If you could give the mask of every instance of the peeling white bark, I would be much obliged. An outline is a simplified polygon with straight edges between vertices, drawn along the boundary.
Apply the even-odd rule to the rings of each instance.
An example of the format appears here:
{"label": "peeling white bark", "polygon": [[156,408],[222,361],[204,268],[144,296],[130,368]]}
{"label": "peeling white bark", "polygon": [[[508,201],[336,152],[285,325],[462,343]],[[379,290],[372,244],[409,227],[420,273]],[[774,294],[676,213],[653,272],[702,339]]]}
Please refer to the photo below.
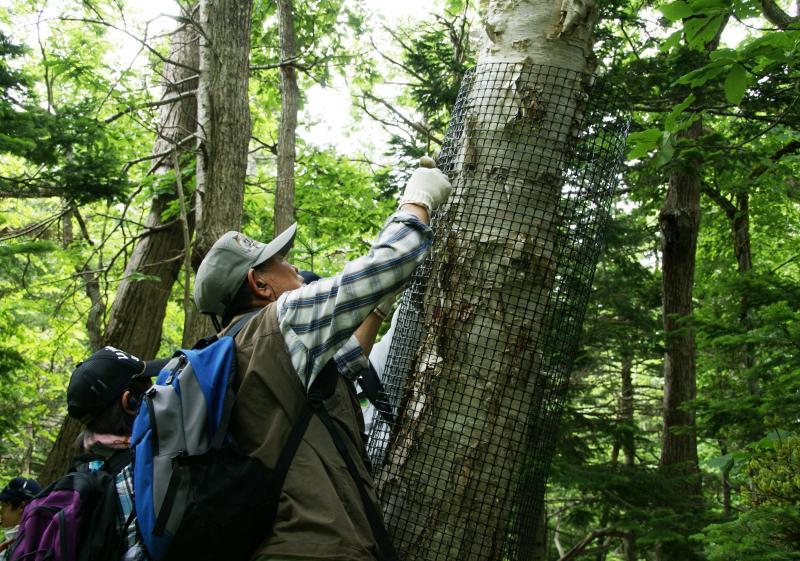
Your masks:
{"label": "peeling white bark", "polygon": [[[559,390],[543,363],[543,319],[556,278],[557,213],[565,171],[583,114],[593,64],[591,35],[597,11],[593,0],[540,1],[498,0],[485,3],[483,32],[474,82],[465,102],[465,114],[452,175],[455,190],[443,213],[447,230],[437,230],[432,268],[434,277],[424,298],[423,320],[426,334],[416,351],[414,371],[408,377],[399,427],[391,439],[385,467],[377,479],[388,525],[403,559],[491,561],[504,557],[511,512],[532,427],[529,414],[532,410],[547,419],[547,392]],[[513,64],[501,85],[487,86],[498,62]],[[539,72],[534,83],[527,79],[534,64],[559,68],[561,72]]]}

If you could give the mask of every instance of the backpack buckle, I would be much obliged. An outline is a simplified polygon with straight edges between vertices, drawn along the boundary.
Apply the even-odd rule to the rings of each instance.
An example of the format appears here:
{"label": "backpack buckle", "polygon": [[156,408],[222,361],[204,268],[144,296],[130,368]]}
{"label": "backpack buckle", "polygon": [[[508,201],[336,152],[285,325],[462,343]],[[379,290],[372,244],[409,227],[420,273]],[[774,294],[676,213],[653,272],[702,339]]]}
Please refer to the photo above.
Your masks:
{"label": "backpack buckle", "polygon": [[325,399],[322,393],[319,390],[313,389],[308,392],[308,400],[312,408],[316,410],[322,408],[324,404]]}

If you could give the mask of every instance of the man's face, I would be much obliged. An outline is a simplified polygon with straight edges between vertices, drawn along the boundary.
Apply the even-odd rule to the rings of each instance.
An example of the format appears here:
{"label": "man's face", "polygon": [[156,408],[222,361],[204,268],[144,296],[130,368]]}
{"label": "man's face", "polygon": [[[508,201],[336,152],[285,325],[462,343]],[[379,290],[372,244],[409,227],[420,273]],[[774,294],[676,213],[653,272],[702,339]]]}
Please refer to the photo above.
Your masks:
{"label": "man's face", "polygon": [[0,503],[0,524],[4,528],[12,528],[20,523],[22,514],[23,507],[21,506],[15,509],[11,506],[13,505],[9,502],[4,501]]}
{"label": "man's face", "polygon": [[271,258],[258,268],[256,272],[257,280],[271,287],[274,293],[276,299],[285,292],[296,289],[303,285],[304,281],[303,277],[299,275],[299,270],[288,262],[284,256],[276,255]]}

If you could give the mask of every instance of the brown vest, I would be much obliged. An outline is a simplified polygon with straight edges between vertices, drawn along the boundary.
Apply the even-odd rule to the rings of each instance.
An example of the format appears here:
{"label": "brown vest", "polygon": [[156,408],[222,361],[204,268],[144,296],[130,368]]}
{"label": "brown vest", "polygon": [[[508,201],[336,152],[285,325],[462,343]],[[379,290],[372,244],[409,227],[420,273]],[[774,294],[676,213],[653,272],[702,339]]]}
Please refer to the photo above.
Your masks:
{"label": "brown vest", "polygon": [[[377,558],[377,549],[356,487],[329,434],[320,420],[314,415],[292,463],[282,490],[276,521],[271,534],[258,549],[257,556],[294,557],[309,559],[350,560],[373,560]],[[278,324],[275,303],[261,310],[236,336],[237,372],[234,381],[237,398],[232,417],[232,433],[244,450],[270,467],[274,467],[292,426],[306,404],[304,388],[293,366]],[[352,383],[339,375],[335,393],[324,403],[330,415],[334,418],[378,511],[382,512],[375,497],[373,479],[359,458],[366,455],[361,438],[363,419]]]}

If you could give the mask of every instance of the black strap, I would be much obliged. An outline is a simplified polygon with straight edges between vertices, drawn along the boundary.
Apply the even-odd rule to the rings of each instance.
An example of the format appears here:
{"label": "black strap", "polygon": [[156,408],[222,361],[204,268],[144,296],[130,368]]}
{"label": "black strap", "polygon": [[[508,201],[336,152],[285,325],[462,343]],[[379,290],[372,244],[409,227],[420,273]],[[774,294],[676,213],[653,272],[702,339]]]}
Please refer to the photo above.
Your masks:
{"label": "black strap", "polygon": [[361,374],[357,381],[362,391],[359,394],[359,398],[365,396],[381,415],[385,421],[392,425],[395,423],[395,417],[384,387],[373,365],[370,363],[369,368]]}
{"label": "black strap", "polygon": [[172,470],[166,491],[152,531],[153,535],[159,535],[163,534],[165,530],[176,499],[178,490],[184,477],[185,467],[176,462],[173,462]]}
{"label": "black strap", "polygon": [[381,561],[399,561],[399,558],[385,527],[382,515],[377,511],[361,479],[361,475],[340,434],[335,425],[335,421],[331,418],[324,406],[324,400],[330,397],[334,392],[338,378],[338,372],[332,359],[326,365],[322,372],[318,376],[311,388],[308,397],[310,407],[323,423],[331,436],[337,450],[344,461],[361,497],[363,507],[375,540],[378,545]]}
{"label": "black strap", "polygon": [[396,551],[385,527],[382,516],[375,507],[365,487],[360,474],[335,424],[322,403],[320,403],[314,410],[329,432],[336,448],[343,459],[360,495],[366,516],[379,549],[381,561],[400,561]]}
{"label": "black strap", "polygon": [[229,329],[225,332],[224,336],[229,336],[233,338],[238,334],[248,321],[260,312],[260,310],[256,310],[245,315],[241,318]]}
{"label": "black strap", "polygon": [[[223,403],[223,409],[219,425],[212,441],[210,444],[211,449],[217,449],[221,448],[228,433],[228,429],[236,398],[236,396],[231,386],[233,379],[233,375],[236,370],[235,361],[232,367],[233,371],[230,376],[228,385]],[[259,311],[259,310],[247,314],[238,320],[224,335],[235,339],[236,336],[242,329]]]}
{"label": "black strap", "polygon": [[67,528],[66,517],[64,509],[61,509],[58,514],[59,528],[59,536],[61,559],[68,559],[68,535]]}

